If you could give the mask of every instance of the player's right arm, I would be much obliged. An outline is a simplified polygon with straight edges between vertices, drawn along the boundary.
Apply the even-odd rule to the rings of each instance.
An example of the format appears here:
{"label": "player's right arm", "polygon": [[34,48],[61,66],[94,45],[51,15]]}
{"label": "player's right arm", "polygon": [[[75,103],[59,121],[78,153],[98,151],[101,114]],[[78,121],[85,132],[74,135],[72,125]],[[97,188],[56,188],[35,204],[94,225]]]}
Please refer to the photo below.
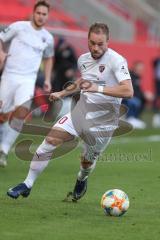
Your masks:
{"label": "player's right arm", "polygon": [[84,79],[80,78],[75,81],[75,82],[68,86],[63,90],[59,92],[55,92],[50,94],[49,100],[52,101],[60,99],[78,92],[82,89],[80,89],[80,84],[81,84],[83,80]]}
{"label": "player's right arm", "polygon": [[4,51],[4,43],[11,41],[17,33],[19,29],[20,22],[17,22],[10,25],[10,26],[4,29],[0,32],[0,67],[4,67],[3,66],[8,54]]}

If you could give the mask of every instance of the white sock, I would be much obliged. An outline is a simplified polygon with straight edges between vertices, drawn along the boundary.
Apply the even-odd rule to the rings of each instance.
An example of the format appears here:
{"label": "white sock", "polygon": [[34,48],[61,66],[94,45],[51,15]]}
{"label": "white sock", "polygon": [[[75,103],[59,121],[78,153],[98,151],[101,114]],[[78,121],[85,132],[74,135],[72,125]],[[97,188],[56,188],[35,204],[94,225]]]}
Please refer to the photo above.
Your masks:
{"label": "white sock", "polygon": [[96,161],[95,160],[91,166],[87,168],[83,168],[81,165],[80,170],[78,174],[78,180],[83,181],[87,178],[88,178],[88,177],[90,174],[94,169],[96,165]]}
{"label": "white sock", "polygon": [[8,153],[10,150],[12,146],[16,140],[20,133],[20,132],[17,131],[10,126],[8,122],[4,124],[4,129],[1,142],[1,149],[5,154],[9,154]]}
{"label": "white sock", "polygon": [[46,142],[46,140],[44,140],[40,146],[38,148],[31,162],[29,171],[27,176],[24,182],[27,186],[28,188],[32,188],[33,185],[35,181],[40,174],[47,166],[52,156],[53,150],[56,149],[56,146],[54,146]]}

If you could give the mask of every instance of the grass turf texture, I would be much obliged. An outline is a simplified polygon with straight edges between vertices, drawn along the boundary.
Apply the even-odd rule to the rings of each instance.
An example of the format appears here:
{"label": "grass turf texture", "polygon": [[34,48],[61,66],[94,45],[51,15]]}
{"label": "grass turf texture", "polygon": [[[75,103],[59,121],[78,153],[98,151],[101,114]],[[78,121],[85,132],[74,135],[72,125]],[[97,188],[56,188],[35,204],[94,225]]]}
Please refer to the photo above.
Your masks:
{"label": "grass turf texture", "polygon": [[[112,239],[117,240],[121,239],[126,240],[134,239],[149,240],[159,239],[160,233],[159,227],[160,223],[160,209],[159,205],[160,193],[159,189],[160,183],[160,164],[159,157],[160,149],[158,141],[152,142],[144,140],[151,135],[158,135],[160,131],[149,129],[142,131],[135,131],[125,136],[117,137],[112,143],[97,164],[96,169],[89,179],[88,190],[84,198],[79,203],[64,203],[62,201],[68,191],[72,190],[74,185],[79,166],[79,159],[80,151],[77,149],[58,159],[52,160],[50,164],[43,174],[39,177],[28,199],[24,199],[20,198],[16,200],[11,199],[6,196],[6,192],[10,187],[22,182],[28,171],[28,167],[29,163],[16,158],[15,154],[12,151],[9,156],[9,163],[6,169],[0,169],[0,239],[11,240],[29,239],[64,240],[86,240],[90,239],[95,240]],[[117,218],[105,216],[100,206],[100,200],[103,193],[111,188],[118,188],[124,190],[128,195],[130,199],[130,207],[127,213],[122,217]],[[129,137],[130,141],[123,141]],[[137,141],[141,139],[144,141]]]}

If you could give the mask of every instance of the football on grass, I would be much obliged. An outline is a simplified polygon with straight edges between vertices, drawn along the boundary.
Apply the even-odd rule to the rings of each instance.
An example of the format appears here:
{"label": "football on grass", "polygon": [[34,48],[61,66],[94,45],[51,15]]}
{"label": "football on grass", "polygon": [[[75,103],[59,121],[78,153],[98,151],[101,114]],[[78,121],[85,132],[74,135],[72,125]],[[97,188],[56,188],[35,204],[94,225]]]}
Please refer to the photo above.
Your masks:
{"label": "football on grass", "polygon": [[104,210],[105,214],[109,216],[121,216],[128,210],[129,206],[129,199],[127,195],[124,191],[117,189],[111,189],[113,190],[109,190],[103,194],[101,201],[101,205]]}

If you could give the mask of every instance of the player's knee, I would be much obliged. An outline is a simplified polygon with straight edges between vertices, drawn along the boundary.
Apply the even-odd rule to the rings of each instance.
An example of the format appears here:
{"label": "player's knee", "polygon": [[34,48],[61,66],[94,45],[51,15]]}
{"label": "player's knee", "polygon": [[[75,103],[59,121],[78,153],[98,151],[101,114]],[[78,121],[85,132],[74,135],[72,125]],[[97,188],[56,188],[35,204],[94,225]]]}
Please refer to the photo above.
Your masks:
{"label": "player's knee", "polygon": [[82,157],[81,160],[81,166],[85,169],[86,169],[92,166],[93,162],[92,162],[88,160],[84,158],[86,157]]}
{"label": "player's knee", "polygon": [[48,134],[46,138],[46,141],[50,144],[54,145],[55,146],[60,145],[67,141],[73,140],[74,137],[68,133],[67,132],[58,130],[54,128],[52,128],[50,132]]}
{"label": "player's knee", "polygon": [[[84,152],[81,159],[84,161],[82,162],[88,162],[88,164],[91,163],[96,162],[100,155],[100,152],[91,151],[88,151]],[[87,166],[87,163],[86,164]]]}
{"label": "player's knee", "polygon": [[12,118],[15,118],[24,120],[27,116],[29,113],[29,109],[25,107],[21,107],[21,105],[19,108],[18,106],[12,114]]}
{"label": "player's knee", "polygon": [[0,123],[2,124],[8,121],[10,113],[0,113]]}
{"label": "player's knee", "polygon": [[45,139],[47,143],[52,145],[55,146],[61,145],[63,142],[63,140],[62,139],[50,136],[47,136]]}

